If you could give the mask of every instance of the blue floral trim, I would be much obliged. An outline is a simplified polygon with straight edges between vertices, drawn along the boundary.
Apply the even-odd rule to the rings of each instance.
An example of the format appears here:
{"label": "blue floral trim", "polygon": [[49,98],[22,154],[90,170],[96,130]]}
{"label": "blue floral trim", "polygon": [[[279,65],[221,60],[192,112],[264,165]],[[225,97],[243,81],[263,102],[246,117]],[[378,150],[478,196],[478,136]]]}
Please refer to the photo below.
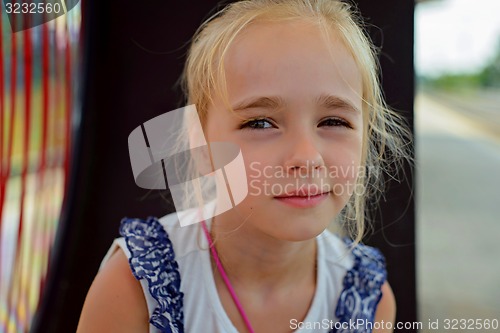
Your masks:
{"label": "blue floral trim", "polygon": [[[354,257],[354,266],[346,273],[343,283],[343,288],[338,301],[335,314],[340,323],[345,323],[342,325],[337,325],[335,330],[330,333],[368,333],[372,332],[372,325],[367,323],[373,323],[375,318],[375,312],[378,304],[382,296],[381,288],[387,277],[387,273],[385,267],[385,259],[379,250],[362,244],[358,244],[351,250]],[[352,241],[346,238],[344,241],[347,246],[352,246]]]}
{"label": "blue floral trim", "polygon": [[164,333],[184,333],[182,304],[184,295],[180,290],[180,276],[172,243],[163,227],[155,217],[148,217],[147,220],[128,218],[121,219],[120,234],[125,238],[127,246],[131,254],[129,261],[133,274],[137,280],[146,279],[150,294],[158,303],[150,319],[150,323]]}

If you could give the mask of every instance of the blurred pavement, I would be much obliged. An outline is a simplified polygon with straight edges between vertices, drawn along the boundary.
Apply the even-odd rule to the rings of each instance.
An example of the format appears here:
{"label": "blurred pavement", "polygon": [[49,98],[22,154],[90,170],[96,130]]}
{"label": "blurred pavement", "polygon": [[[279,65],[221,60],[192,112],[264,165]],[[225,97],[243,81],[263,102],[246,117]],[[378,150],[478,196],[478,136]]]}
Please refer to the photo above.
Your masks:
{"label": "blurred pavement", "polygon": [[[493,117],[488,116],[487,111],[500,118],[500,94],[496,98],[493,109],[483,112],[472,107],[469,112],[463,103],[460,107],[437,96],[419,93],[415,105],[417,220],[417,274],[419,302],[419,319],[424,325],[424,332],[444,332],[443,319],[500,319],[500,127],[493,126]],[[425,329],[429,320],[440,320],[440,330]],[[475,332],[499,332],[499,330],[475,330]],[[455,330],[462,333],[468,330]]]}

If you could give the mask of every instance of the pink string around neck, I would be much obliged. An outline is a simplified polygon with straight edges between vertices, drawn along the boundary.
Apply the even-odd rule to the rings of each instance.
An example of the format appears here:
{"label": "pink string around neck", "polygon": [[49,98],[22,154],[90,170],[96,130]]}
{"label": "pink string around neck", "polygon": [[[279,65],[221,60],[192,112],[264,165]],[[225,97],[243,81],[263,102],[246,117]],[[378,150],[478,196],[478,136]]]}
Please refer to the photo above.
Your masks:
{"label": "pink string around neck", "polygon": [[255,333],[246,314],[237,296],[221,263],[214,245],[210,236],[210,234],[207,228],[205,221],[203,220],[201,224],[206,237],[209,244],[210,249],[218,270],[225,284],[228,289],[231,296],[246,326],[250,333]]}

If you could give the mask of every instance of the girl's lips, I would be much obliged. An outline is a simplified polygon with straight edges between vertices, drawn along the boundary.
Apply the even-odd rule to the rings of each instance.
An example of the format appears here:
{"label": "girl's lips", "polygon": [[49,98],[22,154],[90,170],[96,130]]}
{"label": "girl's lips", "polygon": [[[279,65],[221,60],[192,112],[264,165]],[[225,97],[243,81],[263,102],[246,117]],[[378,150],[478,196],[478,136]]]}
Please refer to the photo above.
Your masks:
{"label": "girl's lips", "polygon": [[317,195],[305,196],[290,196],[276,197],[274,198],[283,203],[294,207],[301,208],[309,208],[314,207],[318,205],[322,202],[329,196],[330,192],[325,192],[327,193],[322,193]]}

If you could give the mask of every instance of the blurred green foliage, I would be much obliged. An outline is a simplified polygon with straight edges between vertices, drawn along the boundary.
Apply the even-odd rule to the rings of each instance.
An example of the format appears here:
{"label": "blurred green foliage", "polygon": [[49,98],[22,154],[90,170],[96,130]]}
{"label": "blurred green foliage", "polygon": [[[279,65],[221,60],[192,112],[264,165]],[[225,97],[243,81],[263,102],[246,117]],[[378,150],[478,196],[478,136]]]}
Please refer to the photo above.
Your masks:
{"label": "blurred green foliage", "polygon": [[442,74],[436,77],[419,77],[420,82],[425,86],[437,88],[445,90],[455,90],[463,88],[500,88],[500,43],[499,41],[496,53],[487,63],[482,69],[472,73],[448,73]]}

